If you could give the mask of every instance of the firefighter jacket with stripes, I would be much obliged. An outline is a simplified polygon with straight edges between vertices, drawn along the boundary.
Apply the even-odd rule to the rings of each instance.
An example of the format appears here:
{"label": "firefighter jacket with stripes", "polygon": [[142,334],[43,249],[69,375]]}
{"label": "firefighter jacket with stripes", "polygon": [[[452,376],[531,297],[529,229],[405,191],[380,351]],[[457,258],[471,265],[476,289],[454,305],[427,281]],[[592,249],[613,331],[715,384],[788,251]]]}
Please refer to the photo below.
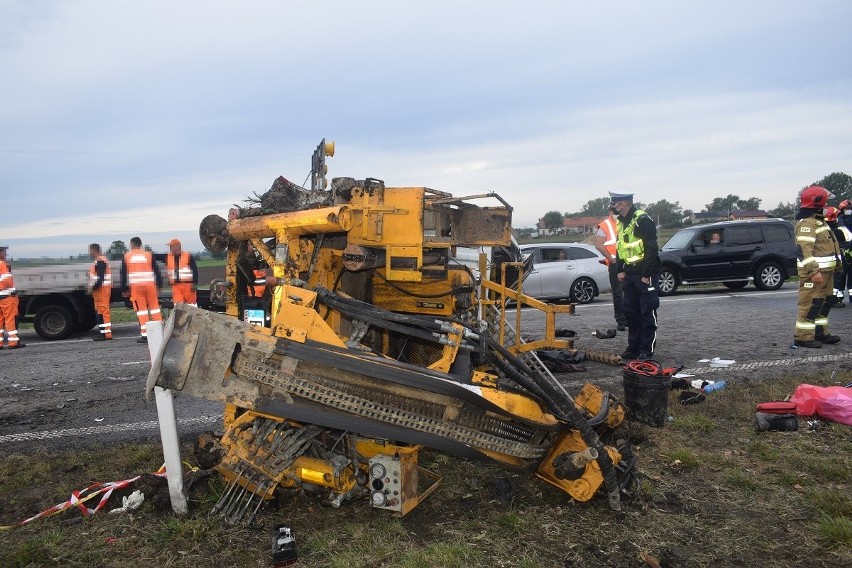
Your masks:
{"label": "firefighter jacket with stripes", "polygon": [[608,216],[604,221],[599,224],[599,228],[603,231],[605,240],[603,244],[607,252],[607,263],[608,265],[612,263],[617,255],[617,246],[618,234],[617,221],[612,216]]}
{"label": "firefighter jacket with stripes", "polygon": [[15,295],[16,291],[12,274],[11,266],[5,261],[0,261],[0,299],[4,299]]}
{"label": "firefighter jacket with stripes", "polygon": [[798,220],[795,226],[795,236],[797,248],[797,270],[799,278],[808,279],[818,272],[833,272],[841,268],[841,254],[839,245],[830,227],[821,214],[817,214]]}
{"label": "firefighter jacket with stripes", "polygon": [[89,272],[89,285],[92,291],[98,290],[102,287],[112,287],[112,280],[110,264],[108,259],[103,255],[98,255],[91,266]]}
{"label": "firefighter jacket with stripes", "polygon": [[127,290],[130,286],[153,285],[160,287],[160,280],[159,275],[155,269],[153,259],[152,253],[141,249],[132,249],[124,255],[121,272],[122,280],[122,289]]}
{"label": "firefighter jacket with stripes", "polygon": [[194,257],[187,252],[182,252],[178,255],[170,253],[166,255],[166,261],[169,278],[170,283],[186,283],[197,284],[198,280],[198,272]]}
{"label": "firefighter jacket with stripes", "polygon": [[618,235],[617,247],[618,253],[617,270],[640,274],[644,277],[650,277],[660,271],[656,226],[651,218],[642,210],[631,207],[624,219],[619,216],[617,225]]}

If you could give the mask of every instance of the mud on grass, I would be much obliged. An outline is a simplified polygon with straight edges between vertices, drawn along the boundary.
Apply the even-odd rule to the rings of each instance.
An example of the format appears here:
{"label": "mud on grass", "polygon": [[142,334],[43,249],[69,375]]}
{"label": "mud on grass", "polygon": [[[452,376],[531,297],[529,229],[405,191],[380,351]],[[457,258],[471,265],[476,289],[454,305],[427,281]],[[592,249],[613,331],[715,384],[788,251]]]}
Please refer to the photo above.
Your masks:
{"label": "mud on grass", "polygon": [[[217,475],[200,480],[190,489],[190,515],[181,519],[170,514],[165,486],[147,475],[144,479],[147,500],[135,513],[117,515],[101,513],[85,519],[73,510],[0,532],[0,566],[174,566],[269,566],[271,528],[285,523],[295,530],[300,566],[498,567],[647,567],[638,556],[648,554],[664,566],[828,566],[852,566],[852,436],[848,427],[828,422],[822,430],[808,431],[803,420],[799,432],[754,432],[754,403],[782,399],[800,383],[828,384],[828,377],[789,377],[770,381],[737,380],[697,405],[680,406],[674,393],[668,402],[672,420],[661,430],[638,425],[621,429],[634,441],[640,479],[635,493],[624,501],[623,513],[611,512],[603,498],[575,504],[565,494],[536,479],[513,474],[491,464],[468,461],[426,451],[420,464],[444,476],[443,487],[402,520],[370,508],[365,501],[345,504],[339,509],[325,508],[314,499],[293,492],[263,508],[252,528],[228,526],[207,514],[225,487]],[[156,443],[95,448],[87,451],[8,453],[0,454],[0,524],[12,524],[67,499],[71,492],[97,481],[114,481],[157,470],[162,458]],[[120,495],[114,496],[108,507],[120,506]],[[192,462],[192,449],[186,448],[183,457]]]}

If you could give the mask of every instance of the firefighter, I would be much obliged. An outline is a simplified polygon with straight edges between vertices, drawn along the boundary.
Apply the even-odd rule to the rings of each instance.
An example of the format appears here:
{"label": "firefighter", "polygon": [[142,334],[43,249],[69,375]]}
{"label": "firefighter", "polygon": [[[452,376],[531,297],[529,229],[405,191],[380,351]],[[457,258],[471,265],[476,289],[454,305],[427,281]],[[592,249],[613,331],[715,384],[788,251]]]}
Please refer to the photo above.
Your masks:
{"label": "firefighter", "polygon": [[824,344],[833,344],[840,341],[840,337],[829,334],[828,315],[833,303],[833,274],[838,268],[840,260],[840,249],[833,232],[823,216],[823,210],[832,195],[822,186],[810,186],[803,190],[800,197],[800,208],[796,216],[795,237],[797,246],[799,286],[797,315],[794,334],[794,347],[819,348]]}
{"label": "firefighter", "polygon": [[838,261],[838,271],[834,273],[833,283],[834,287],[833,292],[834,297],[833,302],[832,309],[845,308],[844,295],[847,289],[847,283],[849,268],[849,260],[850,246],[852,246],[852,231],[837,221],[840,214],[840,210],[834,207],[826,207],[823,212],[824,217],[833,233],[841,251],[841,255]]}
{"label": "firefighter", "polygon": [[8,349],[15,349],[22,348],[26,345],[18,339],[17,320],[19,304],[11,267],[7,262],[6,256],[8,247],[4,246],[0,246],[0,349],[2,346],[4,331],[8,338]]}
{"label": "firefighter", "polygon": [[[852,303],[852,201],[847,199],[841,202],[838,206],[839,212],[837,220],[837,225],[838,229],[848,236],[845,250],[841,242],[841,250],[843,254],[844,266],[844,272],[835,276],[835,287],[840,293],[838,296],[842,302],[844,297],[849,299]],[[836,303],[834,307],[840,307]]]}
{"label": "firefighter", "polygon": [[623,287],[621,282],[618,278],[616,267],[618,231],[616,215],[611,210],[606,219],[598,225],[598,229],[594,244],[597,249],[606,257],[612,293],[613,308],[618,331],[625,331],[627,322],[623,307]]}
{"label": "firefighter", "polygon": [[142,249],[142,240],[138,237],[133,237],[130,242],[131,248],[124,256],[121,269],[122,294],[125,298],[129,297],[137,316],[140,325],[141,335],[137,342],[142,343],[147,343],[147,321],[161,321],[162,319],[157,293],[160,283],[160,276],[155,267],[152,253]]}
{"label": "firefighter", "polygon": [[110,309],[112,282],[111,270],[108,258],[101,253],[100,244],[94,243],[89,245],[89,257],[94,261],[90,268],[89,275],[89,287],[93,300],[98,326],[98,332],[93,337],[94,341],[112,340]]}
{"label": "firefighter", "polygon": [[198,271],[195,259],[191,254],[182,251],[180,239],[175,238],[169,241],[170,254],[167,255],[166,262],[174,304],[182,303],[197,306],[197,299],[196,289],[198,282]]}
{"label": "firefighter", "polygon": [[658,251],[656,224],[647,214],[633,205],[633,194],[610,193],[610,210],[617,215],[617,253],[616,264],[617,276],[623,287],[623,307],[627,321],[628,333],[628,344],[622,359],[652,359],[656,345],[657,313],[659,298],[656,286],[661,266]]}

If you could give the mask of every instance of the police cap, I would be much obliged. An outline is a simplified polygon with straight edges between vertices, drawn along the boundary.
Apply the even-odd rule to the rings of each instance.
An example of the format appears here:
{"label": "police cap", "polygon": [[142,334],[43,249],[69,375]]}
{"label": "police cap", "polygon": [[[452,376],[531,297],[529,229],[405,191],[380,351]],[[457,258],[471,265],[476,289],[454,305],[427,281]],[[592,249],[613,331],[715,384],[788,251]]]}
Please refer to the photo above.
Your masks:
{"label": "police cap", "polygon": [[610,190],[609,195],[611,201],[626,201],[633,202],[633,194],[621,193],[611,192]]}

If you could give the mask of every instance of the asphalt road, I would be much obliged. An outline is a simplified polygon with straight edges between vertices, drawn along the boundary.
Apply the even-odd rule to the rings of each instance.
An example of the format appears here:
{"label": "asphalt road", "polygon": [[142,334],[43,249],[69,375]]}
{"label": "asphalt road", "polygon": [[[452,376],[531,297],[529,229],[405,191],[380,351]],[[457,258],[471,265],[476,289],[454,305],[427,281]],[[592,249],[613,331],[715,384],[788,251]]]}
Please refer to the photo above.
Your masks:
{"label": "asphalt road", "polygon": [[[150,363],[147,345],[136,343],[139,328],[134,324],[115,325],[113,342],[95,342],[80,336],[63,341],[45,342],[32,331],[21,331],[21,339],[28,344],[24,350],[0,350],[0,452],[19,451],[41,446],[71,445],[158,438],[156,406],[144,400],[144,386]],[[825,373],[852,368],[852,335],[846,334],[852,320],[852,307],[831,312],[832,332],[843,337],[841,343],[819,349],[791,349],[796,306],[796,285],[788,283],[778,292],[759,292],[752,287],[736,292],[723,287],[685,290],[674,296],[660,299],[658,344],[655,358],[667,366],[684,366],[687,371],[711,378],[737,380],[746,377],[767,379],[792,372]],[[619,354],[626,346],[626,332],[606,341],[590,335],[596,329],[615,328],[609,294],[590,304],[577,306],[575,315],[560,315],[556,326],[577,331],[576,348]],[[181,434],[188,437],[219,426],[222,405],[178,395],[175,403]],[[586,372],[557,375],[571,390],[590,380],[617,391],[621,381],[621,367],[586,360]],[[543,319],[531,310],[522,310],[522,334],[530,338],[543,334]],[[716,357],[737,361],[730,369],[715,369],[698,360]]]}

